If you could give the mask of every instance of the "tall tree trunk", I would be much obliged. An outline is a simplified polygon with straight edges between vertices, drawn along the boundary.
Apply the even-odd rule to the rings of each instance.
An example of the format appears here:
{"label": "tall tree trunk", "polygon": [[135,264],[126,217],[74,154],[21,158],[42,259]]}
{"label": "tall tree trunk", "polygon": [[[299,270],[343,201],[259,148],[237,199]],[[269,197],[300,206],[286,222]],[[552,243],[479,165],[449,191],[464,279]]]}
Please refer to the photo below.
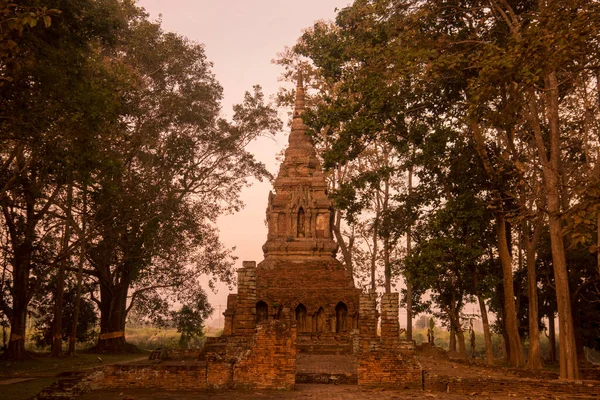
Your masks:
{"label": "tall tree trunk", "polygon": [[[585,352],[584,343],[584,339],[581,330],[575,331],[576,352],[578,361],[578,365],[583,368],[590,367],[588,364],[587,356]],[[581,326],[581,321],[579,312],[573,315],[574,322],[573,320],[575,326]]]}
{"label": "tall tree trunk", "polygon": [[494,359],[491,336],[488,317],[484,298],[480,295],[477,296],[481,314],[482,318],[483,331],[486,349],[486,365],[494,365]]}
{"label": "tall tree trunk", "polygon": [[[514,283],[512,271],[512,260],[507,238],[506,223],[502,209],[496,213],[496,225],[499,257],[502,265],[504,294],[504,323],[506,335],[506,342],[505,346],[509,349],[508,360],[509,364],[516,367],[521,367],[525,364],[518,330],[514,291],[513,285]],[[484,137],[477,121],[471,121],[470,125],[475,144],[475,148],[481,160],[488,175],[491,177],[497,176],[497,172],[493,168],[486,149]],[[503,204],[503,198],[497,198],[498,207]]]}
{"label": "tall tree trunk", "polygon": [[347,244],[344,240],[341,230],[341,214],[336,210],[335,221],[332,227],[333,232],[335,236],[336,241],[340,248],[346,269],[349,275],[353,277],[354,276],[353,272],[352,249],[351,243]]}
{"label": "tall tree trunk", "polygon": [[52,329],[52,334],[51,357],[62,357],[62,343],[63,345],[62,334],[63,304],[65,280],[65,269],[69,261],[68,250],[70,239],[71,217],[73,186],[71,180],[68,185],[67,198],[65,226],[63,236],[60,255],[61,259],[58,264],[57,277],[55,292],[54,319]]}
{"label": "tall tree trunk", "polygon": [[528,298],[529,340],[530,344],[527,364],[527,368],[534,370],[538,370],[542,368],[540,349],[540,339],[538,309],[537,276],[536,269],[536,249],[541,229],[541,223],[538,219],[534,225],[533,237],[529,238],[529,230],[526,223],[523,223],[523,236],[525,237],[526,249],[527,276],[528,282]]}
{"label": "tall tree trunk", "polygon": [[15,264],[13,270],[13,305],[12,314],[9,319],[11,328],[11,333],[7,350],[7,358],[13,360],[19,360],[27,357],[24,344],[25,343],[27,311],[29,300],[29,291],[28,293],[30,264],[32,249],[30,245],[22,244],[15,253]]}
{"label": "tall tree trunk", "polygon": [[31,191],[27,190],[25,192],[26,207],[25,214],[26,215],[24,233],[24,239],[20,238],[20,233],[5,203],[3,201],[2,208],[9,231],[13,256],[14,258],[12,276],[13,280],[12,293],[12,298],[13,302],[11,315],[9,316],[9,320],[11,328],[11,333],[6,353],[7,358],[13,360],[17,360],[26,358],[25,343],[27,310],[31,295],[29,291],[29,282],[31,266],[31,258],[33,250],[33,242],[35,234],[35,200]]}
{"label": "tall tree trunk", "polygon": [[82,203],[81,239],[81,246],[79,254],[76,288],[76,294],[71,330],[71,334],[69,340],[69,344],[68,355],[73,356],[75,355],[75,351],[77,340],[77,333],[78,323],[81,305],[81,298],[83,278],[83,271],[86,255],[86,249],[87,241],[86,237],[87,213],[87,184],[84,183],[82,194]]}
{"label": "tall tree trunk", "polygon": [[548,335],[549,343],[549,358],[551,362],[555,362],[557,359],[556,354],[557,356],[556,347],[556,337],[555,320],[555,316],[553,311],[548,317],[549,323],[548,321],[548,325],[549,337]]}
{"label": "tall tree trunk", "polygon": [[391,293],[391,273],[390,250],[390,243],[389,236],[386,235],[383,239],[383,243],[384,249],[383,247],[384,254],[383,254],[385,282],[385,293]]}
{"label": "tall tree trunk", "polygon": [[372,293],[376,293],[376,265],[378,249],[378,239],[379,217],[379,213],[377,210],[375,217],[373,228],[372,241],[373,239],[373,245],[371,257],[371,289]]}
{"label": "tall tree trunk", "polygon": [[503,341],[504,347],[504,362],[509,363],[511,351],[510,344],[506,330],[503,325],[502,334]]}
{"label": "tall tree trunk", "polygon": [[451,350],[456,352],[456,345],[458,342],[458,353],[461,358],[466,359],[467,357],[464,333],[462,329],[462,325],[460,319],[460,309],[457,309],[454,302],[450,306],[450,308],[446,310],[451,322]]}
{"label": "tall tree trunk", "polygon": [[561,190],[560,181],[561,162],[558,83],[555,71],[551,71],[544,77],[545,84],[546,112],[549,124],[550,150],[548,155],[540,124],[536,100],[534,93],[530,91],[530,116],[539,158],[542,166],[546,198],[546,207],[549,218],[550,239],[556,292],[559,324],[560,354],[560,377],[564,379],[577,379],[579,374],[574,328],[572,315],[569,285],[561,217]]}
{"label": "tall tree trunk", "polygon": [[107,353],[118,353],[130,351],[125,339],[125,328],[127,304],[127,298],[129,286],[129,280],[123,277],[119,283],[110,287],[101,285],[100,292],[100,310],[101,314],[100,333],[98,343],[95,349],[97,351]]}
{"label": "tall tree trunk", "polygon": [[499,256],[502,266],[503,273],[504,303],[504,324],[510,350],[509,359],[509,364],[515,367],[520,367],[524,366],[525,362],[518,330],[513,281],[511,258],[506,237],[506,231],[504,215],[499,211],[496,215],[497,224],[496,222]]}
{"label": "tall tree trunk", "polygon": [[465,342],[465,338],[464,333],[461,327],[459,326],[456,330],[456,334],[458,345],[459,350],[459,354],[461,358],[466,359],[467,357],[466,347]]}
{"label": "tall tree trunk", "polygon": [[[412,308],[412,285],[407,281],[406,285],[407,301],[407,321],[406,334],[407,340],[413,340],[412,329],[412,316],[413,312]],[[409,257],[411,253],[411,246],[412,224],[409,224],[407,231],[406,248],[406,257]],[[412,182],[413,168],[411,164],[408,171],[408,189],[409,197],[412,193]]]}
{"label": "tall tree trunk", "polygon": [[23,307],[23,301],[14,304],[12,317],[10,318],[11,332],[7,349],[7,357],[11,360],[20,360],[27,357],[24,345],[25,340],[27,307]]}

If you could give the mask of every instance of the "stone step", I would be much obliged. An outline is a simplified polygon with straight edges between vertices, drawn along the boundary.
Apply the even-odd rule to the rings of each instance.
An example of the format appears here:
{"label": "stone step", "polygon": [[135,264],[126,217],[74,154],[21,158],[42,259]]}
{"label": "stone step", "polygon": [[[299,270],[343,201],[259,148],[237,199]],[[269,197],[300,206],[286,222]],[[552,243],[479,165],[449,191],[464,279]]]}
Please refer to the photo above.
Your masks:
{"label": "stone step", "polygon": [[352,354],[352,348],[351,344],[328,344],[299,343],[297,346],[297,350],[299,353],[320,354]]}
{"label": "stone step", "polygon": [[295,384],[357,384],[358,382],[357,374],[327,373],[296,373],[295,380]]}

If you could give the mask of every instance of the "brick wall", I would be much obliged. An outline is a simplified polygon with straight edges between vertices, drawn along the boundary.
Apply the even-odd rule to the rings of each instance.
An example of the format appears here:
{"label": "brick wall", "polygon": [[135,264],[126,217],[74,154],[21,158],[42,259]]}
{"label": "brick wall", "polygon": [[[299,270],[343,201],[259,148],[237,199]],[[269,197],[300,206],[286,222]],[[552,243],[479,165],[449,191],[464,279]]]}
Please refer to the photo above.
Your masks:
{"label": "brick wall", "polygon": [[150,365],[113,365],[107,366],[93,372],[82,381],[81,387],[88,390],[112,388],[152,388],[172,390],[203,390],[207,388],[206,365],[167,365],[154,364]]}
{"label": "brick wall", "polygon": [[377,334],[377,326],[378,316],[376,299],[376,295],[366,294],[360,294],[359,331],[361,352],[368,351],[374,346],[378,347],[379,341]]}
{"label": "brick wall", "polygon": [[396,352],[392,352],[385,350],[368,351],[362,354],[359,360],[358,373],[358,385],[364,387],[376,387],[381,388],[386,387],[418,389],[422,388],[422,371],[419,363],[412,357],[402,357]]}
{"label": "brick wall", "polygon": [[232,385],[233,377],[233,363],[225,354],[213,353],[207,356],[206,377],[207,383],[207,387],[216,389],[223,388],[227,388]]}
{"label": "brick wall", "polygon": [[381,300],[381,345],[383,349],[394,349],[398,348],[399,342],[399,295],[396,291],[395,293],[384,293]]}
{"label": "brick wall", "polygon": [[358,370],[358,385],[364,387],[422,388],[422,368],[418,362],[407,349],[405,344],[401,344],[399,338],[399,323],[398,319],[399,301],[398,293],[387,293],[382,296],[381,305],[381,337],[377,336],[377,327],[378,315],[375,297],[365,294],[360,297],[360,351]]}
{"label": "brick wall", "polygon": [[93,372],[82,381],[82,388],[86,390],[132,387],[137,388],[153,388],[171,390],[196,390],[230,388],[235,387],[253,389],[270,389],[293,390],[295,385],[296,359],[296,328],[292,321],[268,321],[257,326],[255,336],[230,336],[222,351],[207,354],[207,362],[196,362],[191,365],[153,364],[110,365]]}
{"label": "brick wall", "polygon": [[272,320],[258,325],[254,342],[246,357],[242,358],[234,365],[233,374],[233,383],[235,387],[266,389],[276,389],[293,390],[295,383],[296,361],[296,327],[289,321],[280,321]]}
{"label": "brick wall", "polygon": [[252,335],[255,329],[256,307],[257,298],[256,295],[256,263],[252,261],[243,261],[243,268],[238,270],[238,292],[236,300],[236,309],[233,318],[233,333],[237,335]]}

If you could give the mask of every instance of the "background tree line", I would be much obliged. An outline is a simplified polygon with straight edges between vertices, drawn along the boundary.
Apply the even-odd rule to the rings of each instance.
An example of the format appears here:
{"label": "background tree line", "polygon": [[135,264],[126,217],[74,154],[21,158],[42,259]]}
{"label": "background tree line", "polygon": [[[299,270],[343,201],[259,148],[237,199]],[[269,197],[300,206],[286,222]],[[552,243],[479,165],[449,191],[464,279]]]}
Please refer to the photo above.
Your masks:
{"label": "background tree line", "polygon": [[132,309],[157,323],[172,320],[184,334],[196,333],[211,309],[199,280],[202,275],[232,283],[233,254],[220,243],[215,223],[218,216],[241,208],[239,193],[250,177],[269,178],[269,172],[246,149],[246,145],[259,135],[275,133],[281,124],[274,110],[266,105],[259,86],[246,93],[243,103],[234,107],[232,120],[220,118],[221,87],[215,79],[202,45],[160,28],[160,21],[150,21],[144,10],[127,0],[29,0],[0,2],[1,27],[0,46],[0,186],[2,275],[0,279],[0,311],[9,323],[11,333],[5,356],[14,359],[25,357],[26,318],[33,312],[47,329],[46,340],[52,343],[52,355],[61,356],[64,341],[69,342],[69,353],[83,333],[78,328],[82,315],[97,306],[100,317],[99,351],[127,351],[124,333],[126,315]]}
{"label": "background tree line", "polygon": [[[462,316],[465,304],[477,300],[483,317],[492,310],[504,339],[508,363],[516,367],[541,368],[539,339],[543,316],[548,318],[551,337],[555,331],[554,318],[558,316],[561,378],[577,379],[579,366],[585,359],[583,347],[600,347],[600,236],[600,127],[599,2],[592,0],[555,1],[513,0],[466,1],[357,0],[339,12],[334,23],[319,22],[306,30],[295,46],[282,53],[276,62],[286,67],[286,77],[300,67],[313,90],[311,111],[305,115],[331,176],[333,197],[342,215],[336,219],[343,259],[356,272],[365,271],[373,290],[379,285],[389,292],[392,280],[402,274],[407,284],[405,295],[409,317],[434,306],[458,340],[459,354],[466,355]],[[488,322],[484,317],[488,363],[493,362]],[[529,341],[528,362],[525,366],[522,342]],[[288,102],[290,93],[281,92],[280,101]],[[351,228],[343,228],[343,218],[350,224],[359,221]],[[371,257],[364,258],[364,242]],[[383,270],[383,281],[378,283],[379,270]]]}

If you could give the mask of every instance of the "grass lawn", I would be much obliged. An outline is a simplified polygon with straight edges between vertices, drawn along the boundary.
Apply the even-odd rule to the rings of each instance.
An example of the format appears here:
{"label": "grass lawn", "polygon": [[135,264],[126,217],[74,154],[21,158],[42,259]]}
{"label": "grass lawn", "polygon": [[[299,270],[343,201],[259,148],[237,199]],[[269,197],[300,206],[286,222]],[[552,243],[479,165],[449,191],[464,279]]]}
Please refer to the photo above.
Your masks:
{"label": "grass lawn", "polygon": [[[19,361],[0,361],[0,398],[4,398],[14,400],[23,400],[28,399],[40,392],[44,388],[49,386],[57,380],[56,375],[62,372],[71,371],[76,371],[101,365],[121,362],[125,362],[148,357],[148,353],[126,354],[109,355],[107,354],[99,355],[95,354],[79,353],[74,357],[51,358],[45,353],[29,353],[33,356],[31,359]],[[2,381],[9,379],[16,379],[18,378],[34,378],[34,379],[18,383],[2,384]],[[98,360],[99,356],[102,361]]]}

